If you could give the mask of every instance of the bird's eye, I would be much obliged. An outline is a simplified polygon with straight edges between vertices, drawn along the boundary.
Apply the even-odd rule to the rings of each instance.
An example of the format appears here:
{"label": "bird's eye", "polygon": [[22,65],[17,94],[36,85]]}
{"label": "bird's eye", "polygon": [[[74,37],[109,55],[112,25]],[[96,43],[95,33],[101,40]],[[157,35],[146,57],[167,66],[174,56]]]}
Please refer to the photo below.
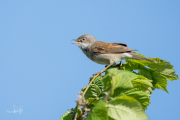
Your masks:
{"label": "bird's eye", "polygon": [[84,38],[80,39],[79,38],[79,42],[82,42],[86,39]]}

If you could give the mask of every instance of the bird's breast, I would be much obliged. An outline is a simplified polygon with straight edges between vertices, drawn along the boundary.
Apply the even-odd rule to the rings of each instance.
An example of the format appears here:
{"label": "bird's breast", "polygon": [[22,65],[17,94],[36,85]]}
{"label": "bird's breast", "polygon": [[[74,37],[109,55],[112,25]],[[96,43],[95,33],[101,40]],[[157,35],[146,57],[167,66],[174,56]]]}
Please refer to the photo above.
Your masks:
{"label": "bird's breast", "polygon": [[99,64],[110,64],[111,62],[116,63],[122,60],[122,59],[131,58],[132,56],[130,54],[126,53],[112,54],[100,54],[94,53],[89,51],[89,49],[84,49],[82,50],[85,55],[91,60]]}
{"label": "bird's breast", "polygon": [[92,59],[93,59],[94,62],[101,64],[107,64],[120,62],[123,58],[124,60],[124,54],[94,54]]}

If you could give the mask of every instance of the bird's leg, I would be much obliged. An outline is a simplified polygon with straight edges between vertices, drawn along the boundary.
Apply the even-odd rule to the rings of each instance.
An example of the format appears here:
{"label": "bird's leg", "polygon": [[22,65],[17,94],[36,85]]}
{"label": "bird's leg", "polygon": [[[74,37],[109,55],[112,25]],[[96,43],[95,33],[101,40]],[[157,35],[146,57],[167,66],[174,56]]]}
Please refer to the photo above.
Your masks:
{"label": "bird's leg", "polygon": [[102,78],[102,73],[113,64],[113,62],[109,64],[106,68],[101,71],[97,73],[93,74],[94,75],[100,74]]}
{"label": "bird's leg", "polygon": [[119,67],[120,70],[121,66],[124,66],[121,64],[121,60],[120,63],[115,66],[115,67]]}

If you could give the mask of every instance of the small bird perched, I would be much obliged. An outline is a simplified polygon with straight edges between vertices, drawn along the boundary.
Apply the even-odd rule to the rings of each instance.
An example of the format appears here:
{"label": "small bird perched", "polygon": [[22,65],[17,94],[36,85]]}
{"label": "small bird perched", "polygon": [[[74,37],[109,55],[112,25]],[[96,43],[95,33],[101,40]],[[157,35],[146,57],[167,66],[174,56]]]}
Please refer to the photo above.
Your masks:
{"label": "small bird perched", "polygon": [[89,34],[85,34],[81,36],[77,39],[73,41],[77,41],[72,43],[76,44],[79,47],[88,58],[95,62],[99,64],[109,64],[106,68],[96,74],[101,74],[109,67],[113,64],[118,62],[122,60],[123,59],[141,59],[149,61],[156,63],[156,61],[150,59],[145,57],[143,57],[131,52],[132,51],[137,51],[136,49],[132,49],[128,48],[126,44],[120,43],[109,43],[95,40],[97,39],[95,38]]}

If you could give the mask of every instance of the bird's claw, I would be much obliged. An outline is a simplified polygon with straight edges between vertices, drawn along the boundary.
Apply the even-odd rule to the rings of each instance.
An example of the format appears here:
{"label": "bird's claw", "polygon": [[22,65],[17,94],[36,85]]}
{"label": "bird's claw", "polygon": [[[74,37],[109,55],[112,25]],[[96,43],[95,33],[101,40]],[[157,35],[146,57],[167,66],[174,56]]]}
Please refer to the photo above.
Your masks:
{"label": "bird's claw", "polygon": [[124,65],[120,63],[120,64],[115,65],[114,67],[119,67],[119,69]]}

